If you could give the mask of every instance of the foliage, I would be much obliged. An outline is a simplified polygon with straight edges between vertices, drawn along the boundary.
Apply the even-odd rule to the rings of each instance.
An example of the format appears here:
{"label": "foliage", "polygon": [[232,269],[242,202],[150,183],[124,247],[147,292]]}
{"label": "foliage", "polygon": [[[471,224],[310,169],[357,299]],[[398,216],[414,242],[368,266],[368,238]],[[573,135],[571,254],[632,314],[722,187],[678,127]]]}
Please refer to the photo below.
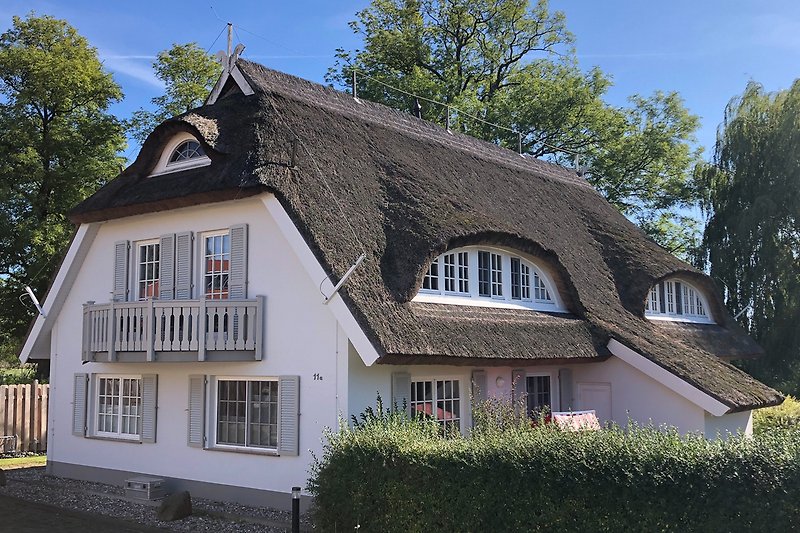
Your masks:
{"label": "foliage", "polygon": [[444,438],[421,422],[396,413],[367,419],[356,428],[346,427],[327,434],[323,455],[313,466],[308,488],[316,500],[312,513],[317,528],[323,531],[361,530],[394,532],[419,531],[789,531],[800,517],[800,432],[785,430],[773,431],[750,438],[741,436],[711,442],[699,435],[680,436],[675,430],[644,427],[577,432],[560,430],[555,426],[513,422],[507,408],[499,410],[505,426],[479,425],[469,437]]}
{"label": "foliage", "polygon": [[754,433],[761,433],[769,430],[781,428],[800,429],[800,402],[795,398],[791,396],[787,396],[781,405],[756,410],[753,414],[753,427]]}
{"label": "foliage", "polygon": [[117,154],[124,146],[121,124],[107,110],[110,103],[121,99],[122,93],[109,74],[104,71],[96,50],[65,21],[31,13],[24,19],[14,16],[12,28],[0,35],[0,309],[1,342],[5,347],[20,341],[32,316],[32,306],[20,302],[19,295],[24,293],[24,285],[30,285],[41,299],[74,230],[66,216],[67,211],[90,194],[118,171],[121,161]]}
{"label": "foliage", "polygon": [[[538,0],[531,6],[527,0],[373,0],[350,24],[354,32],[363,35],[363,49],[348,51],[339,48],[334,66],[328,72],[327,81],[343,88],[351,86],[354,69],[359,96],[445,124],[456,130],[536,156],[574,165],[574,153],[580,154],[579,164],[587,169],[586,176],[621,212],[637,221],[659,243],[688,259],[697,233],[692,225],[683,230],[687,217],[678,215],[677,209],[697,203],[698,193],[691,171],[700,156],[691,146],[699,119],[688,112],[678,94],[657,92],[649,97],[632,95],[629,108],[613,108],[602,100],[612,81],[597,68],[581,72],[563,14],[550,11],[547,0]],[[660,220],[670,221],[668,234],[652,222]],[[447,103],[449,108],[430,101]]]}
{"label": "foliage", "polygon": [[765,348],[768,357],[747,364],[747,369],[762,379],[795,395],[800,389],[800,246],[800,165],[796,156],[800,151],[800,83],[800,79],[788,90],[772,94],[765,92],[761,85],[751,82],[742,95],[732,100],[727,106],[723,124],[719,127],[713,165],[706,166],[701,173],[708,192],[703,206],[709,214],[703,244],[710,266],[711,275],[724,284],[727,305],[734,314],[743,311],[739,321]]}
{"label": "foliage", "polygon": [[175,44],[169,49],[160,52],[152,65],[157,78],[165,83],[165,94],[152,99],[151,103],[155,108],[155,112],[141,108],[134,112],[128,124],[132,137],[142,144],[152,130],[164,120],[183,113],[202,105],[220,74],[222,68],[217,61],[200,48],[196,42],[184,44]]}
{"label": "foliage", "polygon": [[32,364],[26,364],[19,368],[0,368],[0,385],[11,385],[32,383],[36,377],[36,366]]}

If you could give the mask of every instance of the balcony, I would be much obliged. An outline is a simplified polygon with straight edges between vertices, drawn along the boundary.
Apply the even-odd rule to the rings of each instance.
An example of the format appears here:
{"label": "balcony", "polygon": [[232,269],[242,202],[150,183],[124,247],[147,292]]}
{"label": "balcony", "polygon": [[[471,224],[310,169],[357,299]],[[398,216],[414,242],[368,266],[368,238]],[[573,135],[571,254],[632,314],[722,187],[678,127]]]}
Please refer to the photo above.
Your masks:
{"label": "balcony", "polygon": [[84,304],[82,361],[128,362],[251,361],[262,360],[264,297],[259,296],[254,299],[242,300],[187,300],[120,302],[97,304],[91,302]]}

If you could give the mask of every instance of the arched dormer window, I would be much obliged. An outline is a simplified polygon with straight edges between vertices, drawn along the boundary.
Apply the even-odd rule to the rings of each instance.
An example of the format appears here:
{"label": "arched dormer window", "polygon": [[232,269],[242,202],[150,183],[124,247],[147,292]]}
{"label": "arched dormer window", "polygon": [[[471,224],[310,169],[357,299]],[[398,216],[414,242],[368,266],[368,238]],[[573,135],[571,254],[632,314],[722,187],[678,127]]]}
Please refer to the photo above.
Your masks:
{"label": "arched dormer window", "polygon": [[433,260],[423,279],[422,287],[412,301],[511,308],[524,308],[555,312],[566,312],[551,277],[530,259],[516,252],[491,247],[469,246],[448,251]]}
{"label": "arched dormer window", "polygon": [[701,291],[687,281],[673,278],[665,280],[654,285],[649,291],[645,304],[645,316],[651,319],[660,320],[658,319],[690,322],[713,323],[707,301]]}
{"label": "arched dormer window", "polygon": [[151,175],[154,176],[191,168],[206,166],[211,164],[211,160],[205,153],[202,146],[195,137],[188,133],[181,133],[172,138],[165,147]]}

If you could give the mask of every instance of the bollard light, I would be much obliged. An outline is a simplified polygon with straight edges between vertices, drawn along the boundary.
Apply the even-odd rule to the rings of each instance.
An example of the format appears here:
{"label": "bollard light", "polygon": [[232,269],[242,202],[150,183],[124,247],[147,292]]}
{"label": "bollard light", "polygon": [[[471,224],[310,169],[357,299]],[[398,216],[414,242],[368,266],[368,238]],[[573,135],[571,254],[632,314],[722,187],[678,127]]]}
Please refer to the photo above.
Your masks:
{"label": "bollard light", "polygon": [[292,533],[299,533],[300,529],[299,527],[300,503],[300,497],[301,487],[294,486],[296,487],[292,487]]}

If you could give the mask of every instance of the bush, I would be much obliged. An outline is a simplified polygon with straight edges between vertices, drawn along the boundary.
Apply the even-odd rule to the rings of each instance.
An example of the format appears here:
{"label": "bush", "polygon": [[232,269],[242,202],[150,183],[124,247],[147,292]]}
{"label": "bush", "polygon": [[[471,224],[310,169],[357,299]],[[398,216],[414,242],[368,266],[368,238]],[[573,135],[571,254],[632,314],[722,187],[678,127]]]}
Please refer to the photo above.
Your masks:
{"label": "bush", "polygon": [[32,383],[34,381],[36,373],[36,367],[32,364],[27,364],[17,368],[0,368],[0,385],[8,385]]}
{"label": "bush", "polygon": [[756,434],[777,428],[800,428],[800,402],[792,396],[787,396],[782,404],[777,406],[755,410],[753,416],[753,429]]}
{"label": "bush", "polygon": [[353,530],[390,532],[443,531],[728,531],[736,530],[769,531],[791,530],[800,518],[800,436],[793,430],[771,431],[753,438],[735,437],[725,441],[709,441],[698,435],[682,436],[673,430],[660,431],[650,427],[578,432],[562,431],[552,425],[532,426],[509,415],[513,410],[492,404],[475,420],[482,420],[469,437],[442,436],[436,423],[408,419],[404,413],[390,413],[381,407],[362,416],[357,425],[327,433],[323,456],[313,463],[308,489],[315,499],[313,517],[317,528],[323,531]]}

